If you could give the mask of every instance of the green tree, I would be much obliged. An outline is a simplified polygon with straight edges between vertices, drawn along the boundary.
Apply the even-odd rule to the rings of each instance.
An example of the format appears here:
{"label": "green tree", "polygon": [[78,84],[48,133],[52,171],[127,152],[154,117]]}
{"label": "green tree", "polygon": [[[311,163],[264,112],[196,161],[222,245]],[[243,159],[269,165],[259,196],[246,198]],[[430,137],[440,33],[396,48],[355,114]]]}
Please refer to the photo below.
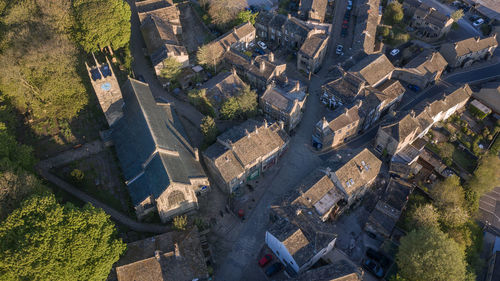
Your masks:
{"label": "green tree", "polygon": [[451,14],[451,18],[455,21],[453,22],[458,22],[464,15],[464,13],[462,9],[459,9],[455,11]]}
{"label": "green tree", "polygon": [[246,1],[240,0],[211,0],[209,6],[208,13],[212,19],[212,23],[216,24],[220,28],[224,28],[228,27],[230,23],[234,22],[237,18],[239,12],[243,10],[246,4]]}
{"label": "green tree", "polygon": [[441,281],[461,281],[465,279],[466,273],[466,264],[464,258],[464,252],[458,244],[437,228],[432,227],[430,228],[422,228],[412,231],[400,240],[400,246],[396,258],[396,262],[399,270],[398,274],[403,280],[412,281],[428,280]]}
{"label": "green tree", "polygon": [[385,38],[389,36],[390,32],[390,29],[386,26],[380,26],[379,25],[378,30],[379,35]]}
{"label": "green tree", "polygon": [[424,204],[426,205],[421,205],[416,208],[411,215],[412,222],[412,226],[416,229],[425,227],[429,228],[430,227],[439,227],[439,214],[438,214],[436,209],[430,204]]}
{"label": "green tree", "polygon": [[464,208],[464,191],[460,184],[460,179],[455,175],[453,175],[436,184],[430,193],[439,212],[440,216],[440,220],[443,225],[448,228],[461,226],[469,219],[468,214]]}
{"label": "green tree", "polygon": [[500,159],[494,154],[489,154],[483,155],[478,164],[478,166],[474,172],[472,177],[469,181],[467,185],[472,191],[477,192],[479,196],[492,190],[496,186],[500,185],[500,174],[498,171],[498,167],[500,167]]}
{"label": "green tree", "polygon": [[73,169],[70,174],[70,175],[75,182],[80,182],[84,180],[85,176],[84,172],[79,169]]}
{"label": "green tree", "polygon": [[256,114],[257,109],[258,105],[257,100],[258,96],[256,92],[252,90],[251,90],[250,86],[246,85],[245,85],[238,96],[237,95],[237,99],[239,106],[239,112],[240,116],[239,117],[243,119],[250,117],[251,117]]}
{"label": "green tree", "polygon": [[201,132],[203,133],[205,142],[208,144],[212,144],[216,139],[218,132],[218,128],[217,130],[216,124],[213,118],[209,116],[205,116],[202,120],[202,122],[200,125]]}
{"label": "green tree", "polygon": [[236,119],[237,116],[240,108],[236,97],[231,97],[225,101],[222,105],[220,111],[221,117],[224,119],[233,120],[231,119]]}
{"label": "green tree", "polygon": [[402,4],[396,1],[392,1],[386,8],[383,17],[384,17],[384,21],[385,23],[390,25],[394,25],[402,21],[404,14]]}
{"label": "green tree", "polygon": [[173,225],[175,229],[183,231],[184,230],[186,230],[187,222],[187,216],[185,215],[180,215],[182,216],[177,216],[173,218]]}
{"label": "green tree", "polygon": [[253,25],[255,25],[255,22],[258,15],[258,11],[257,13],[252,13],[251,11],[247,10],[243,10],[238,13],[236,20],[236,25],[238,25],[244,23],[249,22]]}
{"label": "green tree", "polygon": [[208,98],[207,98],[205,89],[192,89],[188,94],[188,98],[189,102],[197,108],[202,114],[210,116],[215,117],[215,111],[213,106]]}
{"label": "green tree", "polygon": [[199,63],[207,67],[213,68],[217,73],[217,66],[220,62],[222,53],[220,51],[218,47],[211,43],[210,44],[204,45],[198,48],[197,55],[198,64]]}
{"label": "green tree", "polygon": [[125,250],[126,245],[116,238],[115,228],[113,223],[103,211],[88,205],[81,209],[69,204],[62,206],[57,203],[54,195],[36,195],[24,201],[19,208],[13,211],[0,225],[0,274],[3,280],[106,280],[113,264]]}
{"label": "green tree", "polygon": [[167,58],[163,61],[163,67],[160,72],[160,77],[164,78],[170,81],[173,81],[178,80],[177,79],[180,74],[182,70],[182,63],[178,62],[175,58],[171,57]]}
{"label": "green tree", "polygon": [[126,1],[120,0],[72,0],[74,14],[76,22],[75,27],[75,34],[76,40],[86,52],[94,52],[111,45],[113,49],[118,49],[127,46],[130,40],[131,30],[130,20],[131,14],[130,7]]}
{"label": "green tree", "polygon": [[31,170],[35,162],[35,158],[33,156],[33,149],[27,145],[23,145],[18,143],[15,138],[8,130],[4,123],[0,123],[0,172],[5,169],[14,169],[22,168],[26,170]]}

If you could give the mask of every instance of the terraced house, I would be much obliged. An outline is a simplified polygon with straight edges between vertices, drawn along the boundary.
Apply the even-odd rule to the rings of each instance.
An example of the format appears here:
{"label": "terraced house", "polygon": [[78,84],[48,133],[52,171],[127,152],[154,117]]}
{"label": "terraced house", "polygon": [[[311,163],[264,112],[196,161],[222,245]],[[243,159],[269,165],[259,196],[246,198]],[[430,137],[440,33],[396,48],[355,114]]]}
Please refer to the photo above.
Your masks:
{"label": "terraced house", "polygon": [[466,67],[479,60],[487,60],[492,57],[493,54],[498,46],[498,42],[495,33],[494,35],[486,38],[469,38],[461,41],[443,44],[439,50],[448,63],[450,68]]}
{"label": "terraced house", "polygon": [[448,16],[441,13],[434,8],[417,0],[405,0],[403,3],[403,8],[405,11],[405,15],[410,18],[410,26],[416,29],[415,35],[421,39],[428,41],[433,41],[437,40],[445,35],[450,31],[453,20]]}
{"label": "terraced house", "polygon": [[297,69],[303,71],[307,73],[312,72],[317,72],[320,68],[322,64],[324,57],[326,53],[329,36],[322,30],[313,30],[309,32],[306,39],[300,48],[299,52],[297,54]]}
{"label": "terraced house", "polygon": [[277,46],[282,46],[291,49],[299,49],[307,38],[308,34],[313,28],[300,19],[295,18],[290,15],[288,16],[261,11],[257,17],[255,27],[257,31],[257,36],[275,44]]}
{"label": "terraced house", "polygon": [[300,0],[299,5],[299,10],[298,12],[300,17],[304,20],[309,20],[323,22],[325,17],[326,12],[328,3],[328,0]]}
{"label": "terraced house", "polygon": [[284,130],[284,126],[283,122],[270,124],[266,121],[260,122],[250,119],[242,124],[232,128],[217,137],[217,142],[209,147],[203,154],[209,172],[219,186],[224,192],[231,193],[241,186],[245,182],[256,178],[270,167],[277,163],[278,159],[287,149],[289,138]]}

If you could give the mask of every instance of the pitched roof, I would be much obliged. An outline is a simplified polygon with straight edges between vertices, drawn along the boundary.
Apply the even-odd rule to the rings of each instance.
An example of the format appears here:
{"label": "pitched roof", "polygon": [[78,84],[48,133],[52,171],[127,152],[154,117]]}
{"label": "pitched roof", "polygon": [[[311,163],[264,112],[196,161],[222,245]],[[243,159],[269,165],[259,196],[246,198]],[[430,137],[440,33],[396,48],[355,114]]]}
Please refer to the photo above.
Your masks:
{"label": "pitched roof", "polygon": [[450,22],[451,18],[441,13],[434,8],[424,3],[421,3],[419,7],[415,10],[414,16],[417,16],[429,23],[436,26],[440,28],[444,27]]}
{"label": "pitched roof", "polygon": [[328,0],[301,0],[299,5],[299,9],[303,14],[308,15],[309,11],[310,11],[316,14],[322,19],[325,17],[326,10],[327,8]]}
{"label": "pitched roof", "polygon": [[361,4],[356,7],[358,11],[357,16],[357,21],[355,27],[353,43],[353,49],[357,50],[361,50],[367,54],[373,54],[376,50],[376,35],[377,25],[379,24],[381,16],[379,14],[379,8],[380,0],[363,0]]}
{"label": "pitched roof", "polygon": [[220,104],[231,97],[239,95],[246,84],[240,79],[236,72],[222,72],[217,75],[202,85],[201,88],[206,90],[206,96],[215,104]]}
{"label": "pitched roof", "polygon": [[321,50],[321,47],[328,41],[328,37],[327,35],[323,33],[318,33],[320,34],[314,34],[310,36],[308,36],[302,45],[299,51],[300,52],[310,58],[313,58],[317,56]]}
{"label": "pitched roof", "polygon": [[341,107],[333,111],[334,112],[328,111],[325,115],[325,119],[328,124],[328,127],[334,132],[347,126],[361,119],[360,108],[362,104],[358,100],[358,103],[349,107]]}
{"label": "pitched roof", "polygon": [[147,0],[143,1],[136,1],[135,3],[140,21],[141,22],[150,15],[154,15],[160,18],[165,21],[173,24],[180,25],[180,13],[176,5],[173,5],[172,1],[158,0]]}
{"label": "pitched roof", "polygon": [[491,83],[483,84],[481,89],[479,92],[475,92],[473,93],[473,97],[479,100],[498,114],[500,113],[500,82],[495,82],[497,83]]}
{"label": "pitched roof", "polygon": [[141,24],[141,31],[149,53],[151,54],[161,47],[165,44],[172,44],[179,45],[178,41],[174,33],[172,25],[168,23],[154,15],[150,15],[143,20]]}
{"label": "pitched roof", "polygon": [[[235,50],[231,49],[225,53],[224,58],[229,64],[245,70],[249,73],[266,81],[272,78],[275,74],[275,70],[278,68],[282,68],[286,67],[286,64],[282,64],[275,61],[271,62],[267,56],[259,56],[252,60],[253,59],[248,58],[243,54]],[[263,64],[265,68],[261,69],[261,64]]]}
{"label": "pitched roof", "polygon": [[417,120],[410,114],[406,114],[399,120],[389,125],[381,126],[381,129],[385,131],[389,135],[397,141],[399,142],[405,139],[409,135],[419,130],[419,124]]}
{"label": "pitched roof", "polygon": [[366,81],[367,81],[369,85],[373,86],[385,77],[394,71],[394,67],[384,54],[374,54],[366,57],[349,69],[349,72],[352,72],[358,75]]}
{"label": "pitched roof", "polygon": [[358,268],[344,260],[336,260],[331,264],[325,265],[318,268],[308,270],[302,273],[298,276],[294,278],[287,280],[296,281],[356,281],[362,281],[362,274]]}
{"label": "pitched roof", "polygon": [[279,110],[290,114],[294,107],[294,103],[299,103],[304,101],[306,97],[305,86],[300,84],[300,83],[297,79],[298,86],[294,83],[290,83],[284,87],[282,87],[272,84],[267,88],[260,98],[260,100],[274,107]]}
{"label": "pitched roof", "polygon": [[255,29],[253,25],[249,22],[245,22],[235,27],[208,44],[210,48],[215,49],[215,52],[221,56],[226,52],[228,48],[232,46],[234,43],[238,42],[243,38],[247,36],[252,33],[255,33]]}
{"label": "pitched roof", "polygon": [[191,178],[206,178],[199,162],[195,160],[195,151],[187,141],[181,124],[171,106],[167,104],[157,105],[147,84],[130,78],[123,87],[123,97],[125,104],[123,111],[125,116],[112,126],[112,136],[123,173],[126,180],[133,203],[138,204],[150,195],[156,198],[168,187],[171,181],[189,184]]}
{"label": "pitched roof", "polygon": [[311,28],[306,25],[306,23],[301,20],[294,17],[288,17],[286,21],[283,26],[284,27],[282,28],[290,34],[291,34],[297,35],[303,38],[306,38]]}
{"label": "pitched roof", "polygon": [[443,44],[441,48],[452,52],[456,57],[460,57],[468,54],[475,53],[488,48],[498,46],[498,42],[496,38],[496,33],[495,35],[481,39],[480,37],[473,37],[460,41],[452,43]]}
{"label": "pitched roof", "polygon": [[342,73],[342,76],[328,82],[322,86],[323,91],[324,91],[338,99],[345,104],[349,104],[351,103],[360,96],[364,95],[364,90],[366,82],[360,77],[350,72],[344,72],[340,67],[336,68]]}
{"label": "pitched roof", "polygon": [[218,136],[218,142],[212,145],[204,152],[205,156],[213,160],[225,180],[229,181],[240,175],[247,165],[254,163],[257,159],[283,147],[288,140],[288,136],[281,129],[276,122],[271,125],[263,124],[253,119],[249,119],[240,125],[232,128]]}
{"label": "pitched roof", "polygon": [[365,148],[341,167],[334,172],[339,181],[339,183],[349,196],[350,195],[355,192],[358,188],[363,186],[372,181],[376,178],[379,172],[382,163],[375,155]]}
{"label": "pitched roof", "polygon": [[419,73],[423,75],[427,74],[431,75],[435,73],[444,71],[447,65],[447,62],[443,56],[438,52],[427,49],[422,52],[406,64],[403,68],[410,69],[414,69]]}
{"label": "pitched roof", "polygon": [[[124,256],[119,259],[116,269],[118,281],[134,281],[138,280],[149,281],[174,281],[185,281],[208,277],[208,272],[201,246],[198,231],[194,228],[186,233],[174,232],[170,232],[159,235],[127,244],[127,250]],[[155,256],[155,251],[159,251],[159,261]]]}
{"label": "pitched roof", "polygon": [[373,94],[378,98],[380,102],[385,102],[386,104],[390,103],[405,93],[406,90],[404,86],[397,80],[392,79],[388,79],[381,84],[376,87],[376,91],[373,91]]}

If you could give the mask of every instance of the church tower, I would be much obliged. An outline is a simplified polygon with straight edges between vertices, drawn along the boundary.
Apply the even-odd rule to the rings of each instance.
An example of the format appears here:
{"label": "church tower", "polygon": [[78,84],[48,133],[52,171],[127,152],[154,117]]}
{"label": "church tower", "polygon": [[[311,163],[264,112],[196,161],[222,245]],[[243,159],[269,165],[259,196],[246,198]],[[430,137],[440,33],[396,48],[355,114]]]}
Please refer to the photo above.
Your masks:
{"label": "church tower", "polygon": [[110,127],[123,116],[122,106],[123,104],[123,99],[119,84],[108,58],[106,56],[106,63],[99,64],[94,55],[95,66],[91,67],[86,63],[85,64],[93,87],[102,110]]}

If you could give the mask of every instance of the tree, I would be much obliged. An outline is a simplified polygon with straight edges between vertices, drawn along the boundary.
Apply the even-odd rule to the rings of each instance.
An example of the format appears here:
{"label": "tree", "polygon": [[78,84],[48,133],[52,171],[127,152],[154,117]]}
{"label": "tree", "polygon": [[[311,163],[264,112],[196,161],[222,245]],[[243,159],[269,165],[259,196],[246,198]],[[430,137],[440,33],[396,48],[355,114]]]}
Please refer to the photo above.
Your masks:
{"label": "tree", "polygon": [[131,15],[130,7],[126,1],[120,0],[73,0],[73,9],[76,21],[75,28],[75,34],[76,40],[86,52],[94,52],[107,46],[111,46],[116,49],[124,47],[128,45],[130,39],[131,31],[130,19]]}
{"label": "tree", "polygon": [[199,48],[197,52],[197,59],[199,63],[205,66],[209,67],[214,68],[215,72],[217,72],[217,66],[220,62],[222,53],[221,53],[219,48],[213,44],[209,43],[211,44],[204,45],[200,47]]}
{"label": "tree", "polygon": [[386,26],[380,26],[379,25],[378,30],[379,35],[385,38],[389,36],[390,32],[390,29]]}
{"label": "tree", "polygon": [[440,220],[445,227],[457,227],[462,225],[468,220],[468,215],[464,208],[464,192],[459,179],[456,175],[453,175],[436,184],[430,193],[440,214]]}
{"label": "tree", "polygon": [[206,90],[204,89],[192,89],[188,94],[188,98],[189,102],[197,108],[202,114],[214,117],[215,115],[215,111],[213,106],[209,100],[206,95]]}
{"label": "tree", "polygon": [[500,167],[500,160],[496,154],[490,154],[483,155],[479,162],[477,167],[468,183],[468,187],[473,191],[478,192],[479,196],[492,190],[496,186],[500,185],[500,173],[498,173],[498,167]]}
{"label": "tree", "polygon": [[246,1],[240,0],[211,0],[209,6],[208,13],[212,19],[212,22],[221,28],[225,28],[227,26],[231,23],[235,21],[240,11],[243,10],[246,4]]}
{"label": "tree", "polygon": [[464,15],[464,13],[462,9],[459,9],[455,11],[451,14],[451,18],[452,18],[454,22],[458,22]]}
{"label": "tree", "polygon": [[403,19],[404,15],[402,4],[396,1],[394,1],[387,5],[387,6],[384,13],[384,22],[390,25],[393,25],[399,23]]}
{"label": "tree", "polygon": [[175,58],[171,57],[167,58],[163,61],[163,67],[160,72],[160,77],[164,78],[170,81],[176,81],[181,72],[182,64],[183,63],[178,62]]}
{"label": "tree", "polygon": [[85,176],[84,172],[79,169],[73,169],[70,174],[70,175],[75,182],[80,182],[84,180]]}
{"label": "tree", "polygon": [[429,228],[421,228],[412,231],[407,235],[401,239],[399,249],[395,259],[399,270],[398,274],[403,280],[412,281],[426,280],[443,281],[461,281],[465,279],[466,273],[466,264],[464,258],[464,252],[458,244],[437,228],[433,227]]}
{"label": "tree", "polygon": [[175,229],[183,231],[184,230],[186,230],[187,222],[187,216],[185,215],[181,215],[183,216],[178,216],[174,217],[173,221],[173,225]]}
{"label": "tree", "polygon": [[430,204],[424,204],[426,205],[421,205],[416,208],[411,215],[412,223],[413,221],[412,227],[413,225],[416,229],[426,227],[439,227],[439,222],[438,224],[439,216],[439,215],[434,207]]}
{"label": "tree", "polygon": [[443,161],[447,166],[451,166],[453,162],[453,156],[455,149],[454,145],[448,142],[446,142],[439,145],[439,154]]}
{"label": "tree", "polygon": [[217,130],[216,124],[213,118],[209,116],[205,116],[202,120],[202,122],[200,125],[201,132],[203,133],[205,142],[208,144],[210,144],[214,142],[216,138],[218,133],[218,128]]}
{"label": "tree", "polygon": [[0,122],[0,172],[5,169],[11,169],[15,170],[21,168],[27,170],[31,170],[36,161],[33,155],[33,149],[26,145],[19,144],[16,140],[13,134],[9,132],[5,124]]}
{"label": "tree", "polygon": [[108,215],[101,210],[88,205],[80,209],[70,204],[63,206],[57,203],[54,195],[35,195],[23,202],[20,207],[12,212],[0,225],[0,274],[4,280],[105,280],[113,264],[125,250],[126,245],[116,238],[115,227]]}
{"label": "tree", "polygon": [[257,13],[252,13],[251,11],[247,10],[243,10],[238,13],[236,20],[236,25],[238,25],[244,23],[249,22],[253,25],[255,25],[255,22],[258,15],[258,11]]}
{"label": "tree", "polygon": [[221,118],[226,119],[230,120],[234,119],[238,116],[239,106],[238,101],[235,97],[231,97],[225,101],[222,105],[220,110]]}

